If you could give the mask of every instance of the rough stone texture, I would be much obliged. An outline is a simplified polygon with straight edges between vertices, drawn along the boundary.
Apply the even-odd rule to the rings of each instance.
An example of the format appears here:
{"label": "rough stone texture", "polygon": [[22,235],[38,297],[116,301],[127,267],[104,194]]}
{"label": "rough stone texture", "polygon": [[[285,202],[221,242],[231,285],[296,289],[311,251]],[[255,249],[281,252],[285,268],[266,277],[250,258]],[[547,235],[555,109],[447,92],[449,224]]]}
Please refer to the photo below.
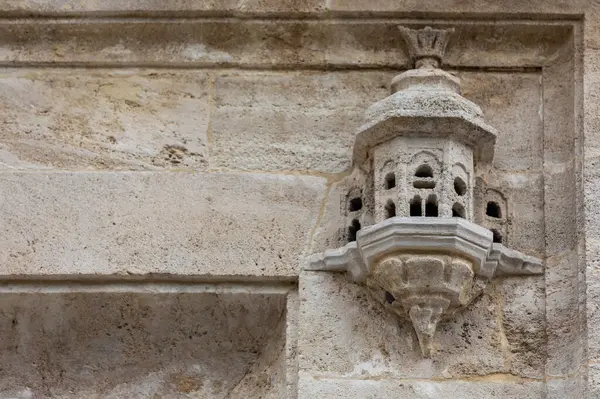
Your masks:
{"label": "rough stone texture", "polygon": [[[399,322],[396,316],[389,313],[360,286],[349,284],[343,275],[318,272],[304,272],[300,278],[300,294],[305,300],[301,302],[299,325],[299,366],[301,371],[317,377],[338,376],[342,378],[394,379],[399,378],[457,378],[473,375],[484,375],[500,373],[505,369],[499,325],[498,309],[491,297],[485,295],[470,307],[457,314],[451,321],[441,323],[435,341],[438,346],[430,359],[423,359],[419,349],[419,344],[410,322]],[[470,353],[478,353],[475,358]]]}
{"label": "rough stone texture", "polygon": [[0,72],[0,118],[3,122],[0,137],[0,167],[7,168],[125,169],[189,168],[205,170],[208,164],[207,133],[210,106],[208,77],[206,73],[124,70],[43,70],[8,69]]}
{"label": "rough stone texture", "polygon": [[525,378],[543,378],[545,374],[545,365],[547,353],[545,349],[547,344],[545,315],[546,311],[544,280],[542,276],[525,277],[516,278],[510,277],[496,281],[493,295],[497,302],[499,310],[498,316],[502,326],[501,333],[502,346],[505,353],[506,365],[512,375],[519,375]]}
{"label": "rough stone texture", "polygon": [[216,294],[96,293],[45,294],[32,292],[16,294],[3,294],[0,315],[1,350],[0,355],[0,397],[46,397],[75,398],[87,397],[122,398],[178,397],[245,398],[249,392],[264,392],[264,398],[281,398],[262,388],[278,389],[285,377],[268,369],[274,363],[269,346],[282,341],[282,317],[286,298],[282,295]]}
{"label": "rough stone texture", "polygon": [[[175,66],[201,67],[280,68],[400,68],[408,67],[408,58],[397,26],[400,21],[384,21],[356,19],[351,24],[327,19],[290,20],[280,24],[268,19],[243,20],[235,19],[196,19],[181,20],[91,19],[68,19],[58,23],[47,22],[39,23],[23,20],[0,21],[0,65],[46,65]],[[467,67],[493,67],[500,68],[539,67],[559,49],[569,32],[569,27],[550,24],[518,25],[508,23],[487,25],[472,24],[456,25],[456,43],[452,42],[448,56],[448,65]],[[542,42],[536,39],[541,36],[547,39]]]}
{"label": "rough stone texture", "polygon": [[484,18],[486,16],[495,14],[508,15],[531,14],[565,16],[581,15],[587,8],[588,2],[584,0],[569,0],[537,1],[522,3],[511,0],[481,0],[475,4],[458,0],[447,1],[442,5],[434,0],[419,1],[413,0],[400,2],[393,0],[378,0],[368,3],[358,0],[211,0],[198,2],[193,0],[162,1],[158,2],[151,0],[90,0],[83,2],[76,2],[69,0],[57,0],[42,2],[38,0],[5,0],[1,5],[0,10],[5,13],[24,14],[94,14],[98,13],[125,14],[135,13],[140,14],[172,12],[186,15],[193,12],[220,13],[243,12],[249,13],[298,12],[318,15],[325,11],[343,13],[351,12],[360,14],[371,13],[403,13],[407,14],[424,13],[453,13],[462,14],[466,13]]}
{"label": "rough stone texture", "polygon": [[215,83],[215,101],[212,119],[212,134],[214,142],[214,167],[226,167],[243,169],[298,170],[312,170],[324,172],[342,172],[350,167],[354,133],[362,122],[364,110],[369,104],[386,95],[390,75],[385,73],[351,73],[324,74],[318,73],[290,74],[274,73],[234,74],[218,77]]}
{"label": "rough stone texture", "polygon": [[[51,275],[57,279],[110,274],[112,284],[131,274],[168,273],[170,279],[196,275],[223,280],[297,278],[303,256],[345,242],[348,222],[343,206],[350,188],[338,183],[351,165],[351,140],[365,107],[387,95],[389,78],[409,64],[396,24],[455,26],[444,66],[463,78],[464,95],[482,107],[488,122],[499,130],[494,167],[479,177],[486,185],[507,191],[511,216],[507,244],[531,255],[547,256],[545,278],[499,279],[471,306],[437,332],[450,349],[430,361],[421,360],[412,330],[381,311],[378,303],[337,275],[301,275],[299,296],[280,319],[259,324],[274,307],[225,310],[209,295],[190,294],[72,293],[78,283],[64,281],[64,294],[7,293],[16,283],[3,283],[0,292],[1,343],[0,380],[0,397],[52,397],[48,390],[64,397],[217,397],[218,389],[232,389],[230,397],[299,398],[438,398],[600,398],[600,271],[599,163],[600,155],[600,5],[588,0],[513,1],[320,0],[132,1],[9,0],[1,2],[0,85],[0,205],[0,274],[18,279]],[[119,356],[100,364],[111,378],[93,378],[81,365],[98,365],[108,355],[103,345],[80,351],[106,331],[130,344],[135,369],[148,374],[117,386]],[[230,342],[226,320],[253,325],[261,355],[228,351],[219,357],[209,352],[210,345],[240,346],[245,337]],[[201,319],[211,326],[203,344],[193,345],[175,333]],[[209,375],[197,384],[198,369],[188,367],[188,355],[202,360]],[[149,363],[140,360],[150,348],[166,348],[170,357],[149,356]],[[157,323],[144,326],[145,308]],[[122,320],[141,338],[134,343]],[[210,173],[230,169],[246,169],[240,174]],[[119,313],[127,302],[139,312]],[[263,176],[252,171],[294,171]],[[29,390],[14,381],[26,376]],[[179,169],[193,169],[209,173],[180,173]],[[30,337],[36,344],[14,347]],[[267,294],[252,297],[261,304]],[[175,348],[161,345],[175,340]]]}
{"label": "rough stone texture", "polygon": [[323,179],[285,175],[213,174],[175,172],[119,173],[112,172],[58,173],[0,172],[0,223],[3,227],[0,235],[2,275],[89,275],[166,273],[187,275],[274,276],[295,276],[311,231],[316,222],[325,188]]}
{"label": "rough stone texture", "polygon": [[408,380],[329,379],[315,378],[301,374],[299,389],[299,399],[319,398],[332,399],[358,397],[368,399],[403,398],[418,399],[435,399],[443,397],[452,398],[504,398],[537,399],[544,398],[544,384],[540,382],[532,382],[510,381],[504,382],[501,375],[496,382],[492,377],[491,382],[483,381],[449,381],[445,382],[421,380],[420,381]]}

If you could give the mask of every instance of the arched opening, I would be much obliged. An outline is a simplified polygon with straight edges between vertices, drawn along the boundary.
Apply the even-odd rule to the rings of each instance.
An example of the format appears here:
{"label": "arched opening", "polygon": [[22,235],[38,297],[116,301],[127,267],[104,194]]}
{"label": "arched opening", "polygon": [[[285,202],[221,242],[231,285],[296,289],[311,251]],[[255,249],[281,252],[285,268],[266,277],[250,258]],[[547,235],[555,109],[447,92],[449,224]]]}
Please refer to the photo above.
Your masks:
{"label": "arched opening", "polygon": [[351,242],[356,241],[356,237],[357,233],[361,228],[361,224],[360,223],[357,219],[353,219],[350,226],[348,228],[348,241]]}
{"label": "arched opening", "polygon": [[466,216],[465,209],[463,205],[459,203],[454,203],[452,209],[452,217],[454,217],[465,218]]}
{"label": "arched opening", "polygon": [[363,208],[361,207],[363,206],[362,199],[359,197],[357,197],[350,200],[348,208],[349,211],[352,212],[358,211]]}
{"label": "arched opening", "polygon": [[427,164],[422,164],[416,169],[415,173],[415,177],[422,178],[433,178],[433,170],[431,166]]}
{"label": "arched opening", "polygon": [[388,189],[394,188],[396,185],[396,181],[395,174],[392,172],[388,173],[387,173],[385,177],[385,188]]}
{"label": "arched opening", "polygon": [[463,179],[457,176],[454,180],[454,189],[457,195],[461,196],[465,195],[467,190],[467,186]]}
{"label": "arched opening", "polygon": [[394,203],[391,199],[390,199],[389,198],[385,206],[386,219],[397,216],[396,215],[396,207]]}
{"label": "arched opening", "polygon": [[415,196],[410,202],[410,216],[414,217],[418,217],[422,216],[421,202],[422,202],[421,198],[419,196]]}
{"label": "arched opening", "polygon": [[496,243],[502,243],[502,237],[501,233],[497,230],[496,229],[492,229],[493,237],[493,242]]}
{"label": "arched opening", "polygon": [[438,206],[437,197],[434,195],[430,195],[427,199],[427,201],[425,205],[425,216],[428,217],[437,217],[438,215]]}
{"label": "arched opening", "polygon": [[502,216],[500,207],[496,202],[492,201],[491,201],[487,203],[486,211],[486,215],[495,218],[501,218]]}

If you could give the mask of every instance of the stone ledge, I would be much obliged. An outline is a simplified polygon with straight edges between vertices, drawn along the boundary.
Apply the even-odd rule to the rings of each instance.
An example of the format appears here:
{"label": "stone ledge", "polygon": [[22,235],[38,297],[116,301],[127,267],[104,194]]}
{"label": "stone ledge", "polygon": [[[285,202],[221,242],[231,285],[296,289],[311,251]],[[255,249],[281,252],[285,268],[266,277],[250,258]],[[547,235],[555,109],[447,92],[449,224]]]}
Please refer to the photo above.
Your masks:
{"label": "stone ledge", "polygon": [[316,222],[325,190],[325,178],[283,175],[178,173],[160,172],[83,173],[7,172],[0,174],[0,216],[1,274],[17,277],[70,275],[72,279],[81,276],[166,274],[200,276],[296,276],[308,242],[309,234]]}
{"label": "stone ledge", "polygon": [[[342,20],[298,19],[282,21],[271,19],[244,20],[223,18],[187,19],[90,19],[65,18],[61,19],[6,19],[0,21],[0,65],[8,66],[21,65],[57,66],[61,65],[128,66],[212,67],[287,68],[386,68],[405,69],[408,64],[408,57],[397,24],[409,25],[415,21],[398,19],[356,19]],[[448,47],[446,62],[451,67],[502,68],[535,68],[543,66],[571,36],[573,21],[553,22],[533,24],[526,22],[471,22],[447,21],[430,21],[433,26],[455,26],[456,31]]]}
{"label": "stone ledge", "polygon": [[94,0],[80,1],[58,0],[45,2],[33,0],[4,0],[0,6],[0,11],[6,15],[19,16],[38,15],[42,16],[57,15],[106,15],[110,16],[123,15],[164,16],[217,15],[225,15],[243,18],[258,15],[288,16],[311,15],[326,17],[332,15],[384,15],[395,14],[412,15],[424,13],[438,15],[443,13],[452,14],[458,13],[478,16],[482,18],[495,14],[509,15],[524,18],[532,14],[546,18],[563,15],[578,16],[585,12],[589,3],[584,0],[562,0],[517,2],[510,0],[481,0],[477,2],[467,2],[459,0],[446,1],[442,4],[436,0],[410,0],[406,1],[388,0],[380,0],[373,2],[366,2],[362,0],[206,0],[202,1],[186,0],[157,1],[147,0]]}

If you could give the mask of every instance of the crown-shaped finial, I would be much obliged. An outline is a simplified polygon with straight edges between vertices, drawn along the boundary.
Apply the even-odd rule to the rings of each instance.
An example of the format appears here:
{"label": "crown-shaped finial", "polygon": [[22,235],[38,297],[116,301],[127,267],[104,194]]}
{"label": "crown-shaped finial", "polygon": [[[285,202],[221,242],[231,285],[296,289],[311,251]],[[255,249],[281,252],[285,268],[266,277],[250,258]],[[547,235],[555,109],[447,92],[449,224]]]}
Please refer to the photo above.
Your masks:
{"label": "crown-shaped finial", "polygon": [[454,28],[446,29],[435,29],[428,27],[416,30],[407,28],[403,26],[398,26],[409,48],[410,56],[415,68],[439,68],[441,64],[450,35],[454,32]]}

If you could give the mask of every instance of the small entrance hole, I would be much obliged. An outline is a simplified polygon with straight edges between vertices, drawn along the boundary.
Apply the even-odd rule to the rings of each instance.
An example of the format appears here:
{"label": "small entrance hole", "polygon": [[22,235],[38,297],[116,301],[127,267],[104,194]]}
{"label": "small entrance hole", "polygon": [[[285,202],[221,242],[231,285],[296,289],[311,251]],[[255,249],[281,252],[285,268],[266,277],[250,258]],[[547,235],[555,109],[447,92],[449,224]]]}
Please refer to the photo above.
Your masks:
{"label": "small entrance hole", "polygon": [[360,222],[356,219],[353,219],[350,226],[348,228],[348,241],[351,242],[356,241],[356,237],[357,233],[361,228]]}
{"label": "small entrance hole", "polygon": [[462,204],[458,203],[454,203],[453,207],[452,208],[452,217],[466,218],[465,217],[465,210]]}
{"label": "small entrance hole", "polygon": [[493,237],[493,242],[496,243],[502,243],[502,237],[501,233],[497,230],[496,229],[492,229]]}
{"label": "small entrance hole", "polygon": [[460,196],[462,196],[466,193],[467,189],[466,183],[459,177],[454,178],[454,189],[456,193]]}
{"label": "small entrance hole", "polygon": [[359,197],[357,197],[350,200],[349,205],[349,210],[350,212],[354,212],[359,210],[362,209],[363,204],[362,203],[362,199]]}
{"label": "small entrance hole", "polygon": [[396,186],[396,182],[395,175],[392,171],[385,176],[385,188],[388,189],[394,188]]}
{"label": "small entrance hole", "polygon": [[414,217],[418,217],[422,216],[421,203],[421,199],[419,196],[415,196],[410,202],[410,216]]}
{"label": "small entrance hole", "polygon": [[498,204],[495,202],[491,201],[487,203],[486,211],[486,215],[495,218],[500,218],[502,217],[500,208]]}
{"label": "small entrance hole", "polygon": [[419,189],[431,189],[435,188],[436,184],[436,182],[432,180],[415,180],[413,183],[413,187]]}
{"label": "small entrance hole", "polygon": [[396,215],[396,207],[394,203],[390,198],[385,205],[386,219],[388,218],[395,217]]}
{"label": "small entrance hole", "polygon": [[393,303],[395,300],[395,298],[390,292],[386,291],[385,294],[385,301],[389,304]]}
{"label": "small entrance hole", "polygon": [[431,166],[427,164],[423,164],[418,167],[415,172],[415,177],[424,178],[433,178],[433,170]]}
{"label": "small entrance hole", "polygon": [[437,217],[438,215],[438,208],[437,197],[434,195],[430,195],[427,200],[425,207],[425,216],[428,217]]}

